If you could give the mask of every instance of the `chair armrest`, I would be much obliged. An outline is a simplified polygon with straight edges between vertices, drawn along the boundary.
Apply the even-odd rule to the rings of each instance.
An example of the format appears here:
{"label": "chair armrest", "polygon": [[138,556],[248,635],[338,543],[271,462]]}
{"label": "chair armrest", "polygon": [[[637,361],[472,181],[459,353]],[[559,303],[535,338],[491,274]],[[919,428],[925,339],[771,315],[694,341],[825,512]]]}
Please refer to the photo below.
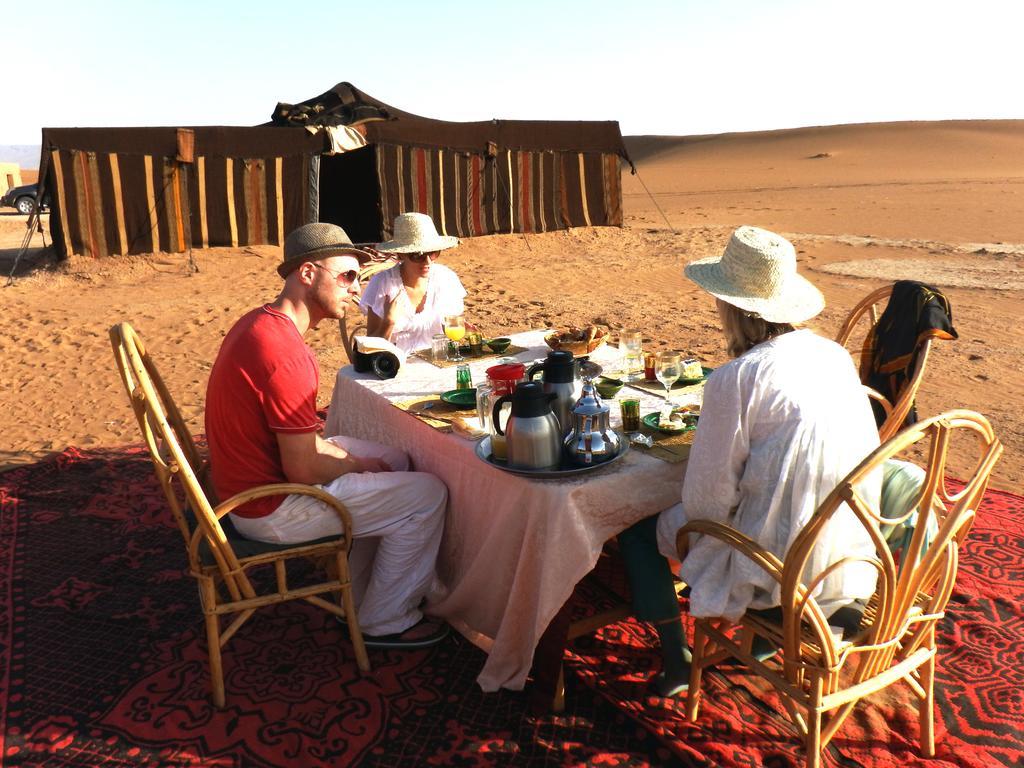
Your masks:
{"label": "chair armrest", "polygon": [[[213,508],[213,513],[218,521],[241,504],[264,497],[296,494],[310,496],[323,502],[335,511],[342,523],[343,534],[350,547],[353,538],[352,534],[353,528],[349,511],[339,500],[318,487],[294,483],[279,483],[258,486],[239,493]],[[200,523],[193,533],[189,548],[190,557],[196,569],[199,562],[199,546],[205,535],[204,526]]]}
{"label": "chair armrest", "polygon": [[324,502],[336,512],[347,530],[351,532],[351,518],[349,512],[342,502],[322,489],[315,486],[296,483],[277,483],[258,486],[241,492],[221,503],[214,509],[214,513],[218,520],[244,503],[260,498],[278,495],[301,495],[310,496]]}
{"label": "chair armrest", "polygon": [[[696,520],[689,523],[680,529],[679,535],[686,533],[698,533],[711,536],[729,545],[758,565],[781,585],[783,581],[783,561],[750,538],[731,527],[718,522]],[[835,650],[829,644],[830,635],[827,622],[815,600],[802,583],[797,586],[797,613],[798,619],[796,633],[788,637],[783,645],[784,655],[789,658],[798,658],[800,645],[799,624],[807,621],[815,631],[818,640],[830,663],[836,663]],[[810,610],[810,616],[804,616]]]}
{"label": "chair armrest", "polygon": [[740,552],[762,568],[773,578],[781,584],[783,563],[779,558],[750,538],[731,527],[722,523],[704,520],[695,520],[686,524],[677,535],[693,533],[707,535],[722,541]]}
{"label": "chair armrest", "polygon": [[868,398],[877,402],[881,405],[887,418],[892,412],[893,406],[886,397],[873,388],[863,384],[862,386]]}

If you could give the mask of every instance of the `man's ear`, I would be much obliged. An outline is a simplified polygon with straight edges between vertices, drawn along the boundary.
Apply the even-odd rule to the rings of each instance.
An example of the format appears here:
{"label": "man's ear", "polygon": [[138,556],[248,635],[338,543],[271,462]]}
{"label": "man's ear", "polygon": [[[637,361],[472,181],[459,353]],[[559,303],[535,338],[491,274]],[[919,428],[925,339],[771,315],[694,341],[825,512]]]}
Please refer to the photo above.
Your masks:
{"label": "man's ear", "polygon": [[299,278],[301,283],[305,285],[310,285],[315,279],[317,268],[313,262],[307,261],[299,265],[299,266],[295,271]]}

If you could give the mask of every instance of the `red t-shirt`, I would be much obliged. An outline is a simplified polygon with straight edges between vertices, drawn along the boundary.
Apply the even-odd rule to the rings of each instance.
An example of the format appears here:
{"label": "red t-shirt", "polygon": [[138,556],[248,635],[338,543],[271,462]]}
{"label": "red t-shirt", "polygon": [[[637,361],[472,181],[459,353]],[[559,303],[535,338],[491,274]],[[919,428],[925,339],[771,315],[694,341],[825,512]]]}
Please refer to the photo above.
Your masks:
{"label": "red t-shirt", "polygon": [[[315,406],[319,379],[318,363],[290,318],[266,304],[244,315],[226,335],[210,374],[207,391],[205,419],[214,488],[221,500],[258,485],[288,481],[283,470],[276,433],[303,433],[317,431],[319,424]],[[282,495],[253,500],[232,512],[244,517],[262,517],[269,514],[282,502]]]}

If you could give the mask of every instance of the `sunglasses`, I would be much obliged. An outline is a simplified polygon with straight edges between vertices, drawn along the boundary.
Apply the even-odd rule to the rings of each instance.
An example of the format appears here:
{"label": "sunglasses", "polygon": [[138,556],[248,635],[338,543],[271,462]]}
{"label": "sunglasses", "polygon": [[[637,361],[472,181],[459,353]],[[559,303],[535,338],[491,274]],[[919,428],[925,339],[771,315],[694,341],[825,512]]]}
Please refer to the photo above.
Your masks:
{"label": "sunglasses", "polygon": [[421,263],[429,258],[432,262],[437,260],[441,253],[436,251],[434,252],[419,253],[411,254],[406,254],[409,260],[415,263]]}
{"label": "sunglasses", "polygon": [[323,270],[333,276],[339,285],[349,285],[357,281],[360,273],[356,270],[351,270],[340,272],[334,272],[323,265],[315,262],[311,262],[313,266]]}

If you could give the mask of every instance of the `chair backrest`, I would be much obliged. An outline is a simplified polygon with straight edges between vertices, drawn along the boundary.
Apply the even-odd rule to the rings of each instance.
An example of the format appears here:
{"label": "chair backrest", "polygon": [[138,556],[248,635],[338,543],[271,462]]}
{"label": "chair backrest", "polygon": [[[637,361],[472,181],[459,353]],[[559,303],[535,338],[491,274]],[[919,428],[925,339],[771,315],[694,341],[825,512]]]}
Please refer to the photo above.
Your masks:
{"label": "chair backrest", "polygon": [[[941,617],[951,594],[957,571],[959,546],[967,536],[993,468],[1003,449],[986,418],[968,410],[953,410],[914,424],[876,449],[833,490],[795,540],[783,562],[782,602],[783,610],[784,655],[789,662],[806,657],[807,647],[800,642],[810,631],[822,656],[818,661],[829,667],[838,666],[844,655],[857,654],[853,683],[865,680],[914,653],[934,629],[934,623]],[[817,584],[836,570],[856,562],[869,564],[878,574],[877,588],[857,635],[847,642],[836,638],[812,595]],[[927,462],[920,491],[901,519],[882,518],[881,511],[862,496],[862,484],[881,475],[882,463],[897,457],[905,458],[924,448]],[[874,556],[844,558],[816,574],[805,573],[816,543],[836,514],[852,514],[867,533],[874,546]],[[916,512],[918,516],[909,545],[896,558],[886,540],[882,527],[905,520]],[[951,447],[954,443],[958,452],[970,449],[970,456],[957,455],[957,467],[964,466],[962,459],[970,458],[974,467],[961,490],[952,494],[946,479]],[[801,673],[799,662],[785,665],[795,684]]]}
{"label": "chair backrest", "polygon": [[[238,562],[211,503],[212,495],[208,493],[204,484],[208,466],[197,449],[193,437],[142,341],[130,324],[121,322],[110,329],[109,334],[117,366],[151,458],[156,476],[188,548],[191,567],[197,572],[201,569],[199,550],[201,540],[205,540],[231,591],[251,592],[251,588],[244,576],[238,585],[232,575],[238,568]],[[196,517],[196,529],[191,529],[186,509]]]}
{"label": "chair backrest", "polygon": [[346,353],[347,358],[351,363],[354,359],[354,337],[362,333],[365,334],[366,330],[366,325],[365,321],[358,320],[352,323],[350,328],[349,317],[349,313],[346,311],[339,320],[339,329],[342,343]]}
{"label": "chair backrest", "polygon": [[[864,373],[864,358],[879,319],[893,291],[893,286],[889,285],[874,291],[863,298],[850,312],[836,336],[836,342],[848,349],[863,379]],[[923,378],[931,346],[931,339],[926,339],[919,347],[914,370],[892,403],[877,393],[872,392],[871,396],[883,403],[886,414],[885,422],[879,427],[879,438],[884,442],[900,431],[912,408]]]}

